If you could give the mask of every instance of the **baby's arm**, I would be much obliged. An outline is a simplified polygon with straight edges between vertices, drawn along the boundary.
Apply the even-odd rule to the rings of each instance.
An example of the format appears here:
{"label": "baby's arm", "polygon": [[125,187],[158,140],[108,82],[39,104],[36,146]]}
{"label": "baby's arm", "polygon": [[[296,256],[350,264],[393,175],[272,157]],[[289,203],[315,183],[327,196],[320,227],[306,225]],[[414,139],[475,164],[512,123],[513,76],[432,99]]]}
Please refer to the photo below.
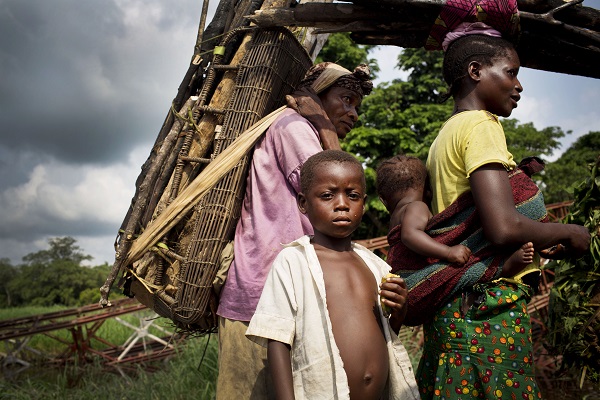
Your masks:
{"label": "baby's arm", "polygon": [[472,252],[466,247],[462,245],[457,245],[451,247],[438,242],[432,238],[424,231],[431,216],[429,209],[424,202],[416,201],[407,205],[402,222],[401,233],[402,242],[411,250],[421,255],[428,257],[446,260],[452,263],[456,263],[463,264],[467,262]]}
{"label": "baby's arm", "polygon": [[385,282],[381,283],[380,288],[380,294],[382,302],[390,309],[390,326],[397,334],[401,327],[407,312],[407,302],[408,290],[405,281],[399,277],[388,277]]}
{"label": "baby's arm", "polygon": [[288,344],[273,340],[269,340],[268,343],[267,355],[269,367],[272,376],[276,397],[278,399],[294,399],[293,380],[291,365],[290,348]]}

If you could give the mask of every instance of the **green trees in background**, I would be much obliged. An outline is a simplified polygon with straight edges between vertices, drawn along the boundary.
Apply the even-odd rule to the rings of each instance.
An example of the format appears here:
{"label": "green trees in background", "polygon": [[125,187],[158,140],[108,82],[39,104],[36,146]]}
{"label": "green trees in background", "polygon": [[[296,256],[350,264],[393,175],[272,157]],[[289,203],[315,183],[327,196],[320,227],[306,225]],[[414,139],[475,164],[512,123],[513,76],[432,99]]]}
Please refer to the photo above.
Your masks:
{"label": "green trees in background", "polygon": [[589,166],[594,164],[600,154],[600,131],[592,131],[576,140],[555,162],[549,163],[545,171],[543,192],[547,203],[552,203],[573,200],[573,196],[574,187],[589,176]]}
{"label": "green trees in background", "polygon": [[502,119],[502,125],[504,129],[508,147],[517,163],[527,156],[537,156],[547,161],[554,151],[560,148],[560,139],[565,136],[565,132],[558,127],[550,127],[540,130],[536,129],[531,122],[522,124],[517,119]]}
{"label": "green trees in background", "polygon": [[314,63],[327,62],[334,62],[342,66],[351,71],[358,65],[362,63],[368,64],[371,69],[371,74],[375,79],[380,69],[376,60],[368,57],[368,53],[377,46],[361,45],[356,45],[350,37],[350,33],[337,33],[329,36],[327,43],[319,53]]}
{"label": "green trees in background", "polygon": [[111,268],[108,264],[92,267],[83,266],[82,261],[91,260],[91,256],[84,254],[73,238],[69,237],[49,238],[49,249],[31,253],[23,257],[23,264],[13,267],[7,259],[0,259],[0,308],[28,305],[41,306],[50,306],[54,305],[75,306],[90,304],[99,301],[99,287],[103,284]]}
{"label": "green trees in background", "polygon": [[10,260],[6,258],[2,258],[0,261],[0,308],[5,307],[11,307],[13,304],[13,289],[10,284],[10,283],[14,278],[17,274],[17,269],[11,265]]}

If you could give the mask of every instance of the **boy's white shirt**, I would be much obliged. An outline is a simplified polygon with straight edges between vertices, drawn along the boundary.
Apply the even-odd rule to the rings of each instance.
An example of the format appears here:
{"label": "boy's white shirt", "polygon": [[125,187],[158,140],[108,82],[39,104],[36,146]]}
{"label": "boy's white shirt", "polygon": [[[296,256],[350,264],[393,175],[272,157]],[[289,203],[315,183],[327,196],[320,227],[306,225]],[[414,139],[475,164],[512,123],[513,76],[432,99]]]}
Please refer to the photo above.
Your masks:
{"label": "boy's white shirt", "polygon": [[[285,246],[275,260],[268,276],[256,311],[249,325],[246,337],[265,347],[270,339],[291,345],[292,367],[295,397],[299,399],[349,399],[349,389],[347,379],[340,354],[334,339],[326,303],[325,287],[322,270],[309,236],[305,236]],[[406,350],[383,316],[379,301],[378,306],[388,349],[390,363],[389,384],[389,399],[420,399],[412,367]],[[353,243],[353,249],[364,261],[379,282],[391,269],[389,265],[363,246]]]}

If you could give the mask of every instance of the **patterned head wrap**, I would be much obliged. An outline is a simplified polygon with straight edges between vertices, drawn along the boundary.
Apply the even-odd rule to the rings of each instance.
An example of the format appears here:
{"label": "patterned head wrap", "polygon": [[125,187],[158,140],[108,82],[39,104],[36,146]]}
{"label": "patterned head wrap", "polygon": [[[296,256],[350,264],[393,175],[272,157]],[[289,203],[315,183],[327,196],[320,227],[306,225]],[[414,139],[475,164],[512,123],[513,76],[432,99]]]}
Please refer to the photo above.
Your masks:
{"label": "patterned head wrap", "polygon": [[370,68],[365,64],[361,64],[355,68],[354,73],[332,62],[322,62],[311,67],[306,74],[304,78],[299,84],[298,89],[310,86],[314,89],[316,93],[320,93],[331,87],[343,87],[358,93],[361,97],[370,94],[373,87],[373,84],[370,78]]}
{"label": "patterned head wrap", "polygon": [[446,0],[444,5],[431,30],[425,46],[429,50],[445,50],[452,41],[466,35],[473,34],[482,34],[500,37],[510,40],[514,40],[518,37],[520,30],[517,0]]}

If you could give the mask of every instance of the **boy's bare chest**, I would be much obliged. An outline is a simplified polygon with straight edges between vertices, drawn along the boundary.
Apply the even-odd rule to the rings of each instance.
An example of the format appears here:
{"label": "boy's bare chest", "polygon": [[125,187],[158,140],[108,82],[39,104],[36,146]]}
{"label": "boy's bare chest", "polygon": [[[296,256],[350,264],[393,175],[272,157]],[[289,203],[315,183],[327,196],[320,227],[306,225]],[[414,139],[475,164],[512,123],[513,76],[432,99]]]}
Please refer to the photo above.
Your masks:
{"label": "boy's bare chest", "polygon": [[365,263],[359,256],[354,253],[354,255],[320,260],[322,268],[328,304],[333,295],[337,299],[344,298],[346,302],[354,302],[375,301],[377,297],[377,282],[373,274]]}

